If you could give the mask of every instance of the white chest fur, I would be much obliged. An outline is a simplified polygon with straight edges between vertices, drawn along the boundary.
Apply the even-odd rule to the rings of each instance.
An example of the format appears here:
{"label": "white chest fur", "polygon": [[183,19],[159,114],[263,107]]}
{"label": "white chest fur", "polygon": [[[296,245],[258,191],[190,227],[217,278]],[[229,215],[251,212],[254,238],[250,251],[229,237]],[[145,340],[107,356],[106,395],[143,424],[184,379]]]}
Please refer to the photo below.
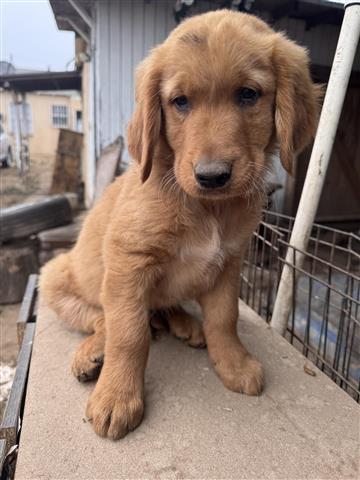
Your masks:
{"label": "white chest fur", "polygon": [[179,246],[178,257],[179,261],[186,264],[197,264],[200,266],[216,265],[220,267],[222,265],[224,258],[224,251],[222,247],[220,234],[218,226],[214,222],[208,232],[201,235],[190,235],[184,238],[183,243]]}
{"label": "white chest fur", "polygon": [[155,302],[154,308],[171,306],[176,304],[180,301],[197,298],[202,293],[211,289],[215,283],[218,276],[222,270],[227,256],[233,253],[234,247],[235,239],[223,238],[221,228],[218,222],[213,218],[208,219],[201,225],[193,228],[189,228],[178,240],[172,257],[170,261],[164,265],[163,272],[164,276],[158,284],[153,296]]}
{"label": "white chest fur", "polygon": [[222,248],[220,232],[217,225],[214,221],[213,223],[208,223],[207,228],[202,231],[190,231],[184,235],[178,243],[176,253],[165,269],[165,277],[159,286],[158,293],[163,304],[173,304],[181,300],[196,298],[197,295],[209,289],[214,283],[223,265],[225,257],[224,252]]}

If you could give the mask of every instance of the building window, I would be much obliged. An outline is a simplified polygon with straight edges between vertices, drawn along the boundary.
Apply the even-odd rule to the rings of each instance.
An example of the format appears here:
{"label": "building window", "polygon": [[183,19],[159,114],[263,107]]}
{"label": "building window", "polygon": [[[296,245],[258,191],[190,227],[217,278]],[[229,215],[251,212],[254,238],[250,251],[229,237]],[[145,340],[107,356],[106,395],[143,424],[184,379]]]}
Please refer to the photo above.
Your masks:
{"label": "building window", "polygon": [[80,132],[84,131],[83,130],[82,119],[82,112],[83,111],[77,110],[75,112],[75,131]]}
{"label": "building window", "polygon": [[63,105],[52,105],[52,126],[56,128],[60,128],[69,126],[68,125],[68,107]]}
{"label": "building window", "polygon": [[18,121],[20,121],[20,127],[22,136],[26,137],[33,133],[32,116],[31,105],[28,103],[10,103],[9,109],[10,117],[10,123],[9,127],[10,129],[10,133],[15,133],[18,129]]}

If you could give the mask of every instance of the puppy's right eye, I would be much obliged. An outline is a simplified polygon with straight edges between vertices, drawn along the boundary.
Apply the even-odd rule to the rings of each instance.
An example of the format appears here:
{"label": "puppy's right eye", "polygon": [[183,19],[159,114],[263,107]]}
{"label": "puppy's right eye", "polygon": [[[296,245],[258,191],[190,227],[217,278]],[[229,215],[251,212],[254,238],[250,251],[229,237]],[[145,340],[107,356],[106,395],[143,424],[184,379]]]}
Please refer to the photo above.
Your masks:
{"label": "puppy's right eye", "polygon": [[182,95],[181,95],[172,100],[172,102],[176,107],[179,111],[183,112],[187,112],[190,108],[190,104],[186,96]]}
{"label": "puppy's right eye", "polygon": [[258,91],[248,87],[241,87],[236,93],[236,102],[241,106],[253,106],[259,98],[260,94]]}

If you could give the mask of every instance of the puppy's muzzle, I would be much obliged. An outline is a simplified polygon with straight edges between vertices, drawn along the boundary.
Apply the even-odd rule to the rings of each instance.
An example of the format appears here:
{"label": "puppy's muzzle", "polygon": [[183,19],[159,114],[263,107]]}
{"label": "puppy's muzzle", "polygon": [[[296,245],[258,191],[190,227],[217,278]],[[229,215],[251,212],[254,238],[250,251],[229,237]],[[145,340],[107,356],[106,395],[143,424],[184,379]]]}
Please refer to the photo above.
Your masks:
{"label": "puppy's muzzle", "polygon": [[219,162],[215,162],[207,163],[199,163],[195,166],[194,171],[196,180],[199,186],[203,188],[210,189],[214,189],[222,187],[226,185],[230,179],[231,175],[232,165],[227,162]]}

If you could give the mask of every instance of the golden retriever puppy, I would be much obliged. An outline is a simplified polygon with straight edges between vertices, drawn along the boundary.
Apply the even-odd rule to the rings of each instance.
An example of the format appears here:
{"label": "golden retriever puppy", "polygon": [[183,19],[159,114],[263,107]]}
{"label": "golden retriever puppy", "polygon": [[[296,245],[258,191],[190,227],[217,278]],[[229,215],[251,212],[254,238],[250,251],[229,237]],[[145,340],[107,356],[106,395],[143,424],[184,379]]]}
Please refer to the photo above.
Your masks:
{"label": "golden retriever puppy", "polygon": [[[124,175],[115,181],[88,215],[77,243],[71,252],[58,256],[43,268],[40,281],[41,293],[59,316],[75,328],[92,334],[79,346],[71,369],[80,380],[96,377],[103,362],[99,379],[88,403],[86,412],[97,434],[118,440],[140,424],[144,410],[144,375],[150,343],[150,316],[162,315],[169,322],[170,330],[193,346],[206,344],[216,372],[225,386],[233,391],[253,395],[261,393],[263,381],[261,365],[245,349],[237,335],[239,277],[243,252],[261,216],[264,175],[270,164],[270,157],[278,145],[283,166],[290,173],[294,155],[309,143],[316,127],[319,90],[311,81],[306,51],[253,16],[222,10],[187,19],[175,29],[164,43],[154,49],[138,68],[136,80],[136,109],[128,128],[128,148],[135,162]],[[182,301],[194,298],[200,305],[203,315],[203,328],[180,307]]]}

